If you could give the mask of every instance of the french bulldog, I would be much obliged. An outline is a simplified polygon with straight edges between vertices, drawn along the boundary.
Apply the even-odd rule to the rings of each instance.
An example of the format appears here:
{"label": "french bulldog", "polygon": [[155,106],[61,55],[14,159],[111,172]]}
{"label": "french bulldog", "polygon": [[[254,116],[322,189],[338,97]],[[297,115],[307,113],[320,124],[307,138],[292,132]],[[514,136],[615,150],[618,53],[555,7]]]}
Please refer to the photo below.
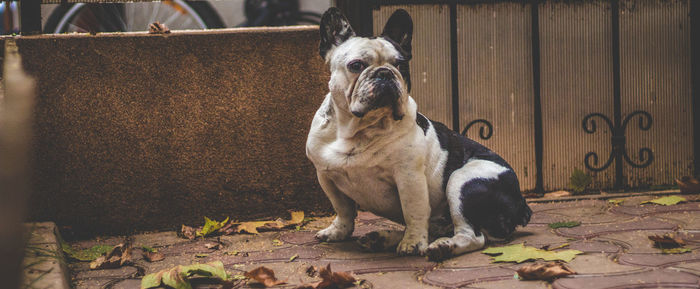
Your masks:
{"label": "french bulldog", "polygon": [[413,23],[409,14],[403,9],[395,11],[386,24],[380,37],[358,37],[343,14],[336,8],[331,8],[323,14],[320,26],[320,54],[330,69],[329,91],[313,119],[306,145],[306,154],[315,166],[319,183],[337,214],[331,225],[316,234],[316,238],[325,241],[341,241],[351,238],[358,209],[367,211],[404,225],[406,230],[372,232],[359,239],[360,243],[368,249],[379,250],[394,248],[399,255],[428,255],[431,260],[441,260],[485,247],[488,237],[508,238],[518,225],[526,226],[532,213],[520,191],[516,174],[505,160],[487,148],[418,113],[416,103],[409,93],[411,87],[409,65],[411,59]]}

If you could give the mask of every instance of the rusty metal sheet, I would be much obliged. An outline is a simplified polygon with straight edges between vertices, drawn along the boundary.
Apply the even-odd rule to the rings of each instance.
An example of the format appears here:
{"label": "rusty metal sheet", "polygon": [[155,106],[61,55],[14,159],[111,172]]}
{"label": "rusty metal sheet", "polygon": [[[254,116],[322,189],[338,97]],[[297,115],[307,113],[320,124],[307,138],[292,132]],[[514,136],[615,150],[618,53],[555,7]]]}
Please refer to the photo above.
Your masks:
{"label": "rusty metal sheet", "polygon": [[461,132],[472,120],[481,119],[488,120],[494,128],[492,137],[484,141],[480,136],[481,125],[477,124],[471,127],[467,134],[472,139],[485,145],[501,155],[509,162],[518,175],[522,190],[531,190],[535,188],[536,176],[534,134],[534,99],[531,34],[531,6],[518,3],[499,2],[495,4],[459,5],[457,10],[459,71],[460,117]]}
{"label": "rusty metal sheet", "polygon": [[412,87],[411,95],[417,102],[419,111],[431,119],[445,124],[450,128],[452,123],[450,61],[450,44],[449,7],[445,5],[392,5],[390,6],[383,6],[378,10],[373,10],[374,35],[380,34],[387,20],[396,9],[402,8],[408,11],[412,18],[414,23],[413,50],[413,58],[410,64]]}
{"label": "rusty metal sheet", "polygon": [[633,162],[638,164],[643,162],[639,155],[642,148],[649,148],[653,154],[654,160],[647,168],[635,168],[626,163],[624,169],[628,184],[633,187],[647,187],[652,185],[673,184],[675,178],[692,174],[693,158],[693,146],[691,59],[690,9],[688,0],[660,1],[636,0],[624,0],[620,6],[620,47],[622,119],[631,115],[634,111],[642,110],[651,114],[653,121],[648,131],[640,129],[638,116],[632,117],[627,126],[626,132],[627,140],[626,145],[627,151]]}
{"label": "rusty metal sheet", "polygon": [[[609,1],[567,1],[539,3],[540,46],[541,50],[541,90],[543,133],[543,177],[545,190],[559,189],[568,187],[569,179],[574,169],[585,170],[584,159],[588,152],[595,152],[598,156],[598,167],[608,159],[611,151],[611,132],[601,119],[596,119],[597,131],[588,135],[582,128],[582,118],[591,113],[601,113],[611,118],[613,114],[612,27]],[[600,188],[612,187],[614,180],[614,164],[607,169],[597,173],[588,171],[593,177],[593,187]]]}

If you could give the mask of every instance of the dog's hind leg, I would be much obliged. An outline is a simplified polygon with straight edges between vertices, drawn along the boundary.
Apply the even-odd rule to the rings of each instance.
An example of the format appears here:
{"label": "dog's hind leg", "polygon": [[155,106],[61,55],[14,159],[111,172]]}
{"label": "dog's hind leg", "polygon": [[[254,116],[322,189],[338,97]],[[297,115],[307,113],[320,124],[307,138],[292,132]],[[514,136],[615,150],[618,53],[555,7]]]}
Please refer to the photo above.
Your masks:
{"label": "dog's hind leg", "polygon": [[488,161],[476,160],[466,164],[461,168],[453,172],[447,184],[446,193],[450,214],[454,228],[454,236],[440,238],[430,244],[427,251],[430,260],[438,261],[465,253],[483,248],[486,242],[486,236],[472,226],[465,217],[463,213],[463,196],[466,194],[482,196],[489,193],[489,187],[481,184],[479,180],[488,180],[496,178],[508,169],[497,164]]}
{"label": "dog's hind leg", "polygon": [[355,202],[339,190],[337,188],[334,183],[321,173],[317,172],[319,183],[329,199],[337,215],[330,226],[316,233],[315,237],[322,241],[340,241],[348,239],[352,234],[354,230],[354,220],[357,214],[357,210]]}

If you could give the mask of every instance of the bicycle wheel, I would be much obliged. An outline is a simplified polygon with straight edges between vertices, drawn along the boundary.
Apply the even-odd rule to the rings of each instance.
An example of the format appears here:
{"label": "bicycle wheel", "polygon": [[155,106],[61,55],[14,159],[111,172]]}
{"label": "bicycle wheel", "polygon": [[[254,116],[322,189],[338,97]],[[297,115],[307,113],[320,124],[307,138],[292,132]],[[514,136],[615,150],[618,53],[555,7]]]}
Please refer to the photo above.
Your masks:
{"label": "bicycle wheel", "polygon": [[170,0],[158,2],[114,3],[86,3],[62,4],[52,12],[44,27],[44,33],[89,32],[110,32],[147,31],[150,24],[157,21],[166,25],[173,30],[224,28],[223,22],[216,11],[206,2],[198,1]]}

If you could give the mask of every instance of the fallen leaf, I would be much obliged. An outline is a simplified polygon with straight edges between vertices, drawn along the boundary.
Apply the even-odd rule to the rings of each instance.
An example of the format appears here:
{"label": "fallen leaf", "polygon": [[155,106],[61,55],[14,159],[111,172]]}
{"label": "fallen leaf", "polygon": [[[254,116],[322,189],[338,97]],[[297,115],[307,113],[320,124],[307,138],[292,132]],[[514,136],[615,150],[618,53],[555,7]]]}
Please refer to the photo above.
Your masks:
{"label": "fallen leaf", "polygon": [[197,236],[205,237],[214,233],[218,232],[218,230],[225,226],[227,222],[228,224],[229,219],[228,217],[223,221],[219,222],[212,220],[205,216],[204,219],[205,219],[205,223],[201,230],[196,233],[196,237]]}
{"label": "fallen leaf", "polygon": [[282,246],[284,244],[281,240],[277,239],[274,239],[272,240],[273,246]]}
{"label": "fallen leaf", "polygon": [[145,259],[149,262],[155,262],[163,260],[165,258],[163,254],[161,253],[155,252],[143,251],[142,256],[143,254],[144,259]]}
{"label": "fallen leaf", "polygon": [[609,203],[616,205],[619,205],[625,201],[622,199],[609,199],[608,202]]}
{"label": "fallen leaf", "polygon": [[661,205],[669,206],[670,205],[674,205],[681,202],[685,202],[686,200],[685,198],[677,196],[665,196],[667,197],[663,197],[652,200],[642,202],[639,204],[653,203]]}
{"label": "fallen leaf", "polygon": [[289,262],[292,262],[300,256],[297,254],[296,254],[294,255],[291,257],[290,256]]}
{"label": "fallen leaf", "polygon": [[562,228],[570,228],[579,226],[581,223],[577,221],[569,221],[565,222],[557,222],[548,224],[549,227],[553,229]]}
{"label": "fallen leaf", "polygon": [[698,181],[695,177],[691,176],[684,176],[679,179],[675,180],[678,185],[681,192],[682,193],[696,193],[700,192],[700,181]]}
{"label": "fallen leaf", "polygon": [[198,258],[205,258],[209,256],[210,255],[205,253],[201,253],[199,254],[195,254],[195,257]]}
{"label": "fallen leaf", "polygon": [[215,262],[204,264],[196,264],[185,266],[181,265],[144,276],[141,282],[141,289],[145,289],[157,287],[163,287],[160,285],[164,285],[178,289],[191,289],[192,287],[189,281],[190,278],[209,278],[218,279],[224,281],[228,279],[222,261],[215,261]]}
{"label": "fallen leaf", "polygon": [[221,248],[221,243],[205,243],[204,246],[208,249],[210,249],[217,250]]}
{"label": "fallen leaf", "polygon": [[[350,274],[346,272],[332,272],[331,267],[329,263],[326,267],[322,268],[318,271],[318,275],[323,279],[319,282],[308,284],[299,285],[294,289],[321,289],[342,288],[346,288],[355,285],[356,279]],[[307,275],[312,276],[316,271],[316,267],[311,266],[307,270]]]}
{"label": "fallen leaf", "polygon": [[291,211],[291,220],[285,220],[279,219],[272,221],[262,221],[242,222],[232,231],[236,233],[242,233],[259,234],[259,231],[266,231],[279,230],[294,227],[298,225],[306,222],[303,211]]}
{"label": "fallen leaf", "polygon": [[559,260],[569,262],[577,255],[583,253],[582,251],[574,250],[552,251],[543,250],[528,246],[527,247],[523,243],[501,247],[489,247],[481,252],[488,255],[492,255],[492,262],[514,262],[519,263],[530,260],[542,259],[546,261],[552,261]]}
{"label": "fallen leaf", "polygon": [[562,191],[557,191],[544,194],[544,198],[558,198],[562,197],[571,196],[572,194],[571,192],[560,190]]}
{"label": "fallen leaf", "polygon": [[183,224],[180,231],[178,232],[178,236],[180,236],[180,237],[192,240],[195,239],[197,230],[194,228]]}
{"label": "fallen leaf", "polygon": [[90,269],[109,269],[118,268],[126,264],[131,263],[131,246],[122,243],[115,246],[110,252],[106,253],[101,256],[97,258],[89,264]]}
{"label": "fallen leaf", "polygon": [[107,253],[111,251],[114,247],[109,245],[95,245],[90,248],[82,250],[76,250],[72,248],[68,243],[62,242],[61,244],[63,252],[65,252],[69,258],[81,261],[92,261],[96,259],[102,255]]}
{"label": "fallen leaf", "polygon": [[306,274],[310,277],[315,277],[317,275],[318,271],[316,267],[314,266],[309,266],[306,270]]}
{"label": "fallen leaf", "polygon": [[675,248],[684,246],[686,244],[684,240],[678,237],[671,233],[667,233],[663,235],[651,235],[647,237],[654,242],[654,247],[661,248]]}
{"label": "fallen leaf", "polygon": [[170,33],[170,31],[168,27],[164,24],[162,24],[158,22],[155,22],[149,25],[149,34],[165,34]]}
{"label": "fallen leaf", "polygon": [[236,250],[232,251],[231,251],[224,253],[227,255],[237,256],[240,252]]}
{"label": "fallen leaf", "polygon": [[157,252],[157,250],[156,249],[149,246],[143,246],[141,247],[143,251],[148,252]]}
{"label": "fallen leaf", "polygon": [[572,275],[577,273],[572,270],[565,264],[561,262],[549,262],[547,263],[542,263],[530,264],[520,267],[517,271],[518,276],[523,280],[541,280],[550,281],[556,278]]}
{"label": "fallen leaf", "polygon": [[688,248],[684,248],[680,247],[681,248],[665,248],[661,249],[662,254],[680,254],[685,253],[692,252],[692,250]]}
{"label": "fallen leaf", "polygon": [[266,287],[270,287],[281,284],[285,284],[287,282],[277,280],[274,274],[274,271],[268,268],[262,266],[245,273],[245,277],[252,279],[262,284]]}

